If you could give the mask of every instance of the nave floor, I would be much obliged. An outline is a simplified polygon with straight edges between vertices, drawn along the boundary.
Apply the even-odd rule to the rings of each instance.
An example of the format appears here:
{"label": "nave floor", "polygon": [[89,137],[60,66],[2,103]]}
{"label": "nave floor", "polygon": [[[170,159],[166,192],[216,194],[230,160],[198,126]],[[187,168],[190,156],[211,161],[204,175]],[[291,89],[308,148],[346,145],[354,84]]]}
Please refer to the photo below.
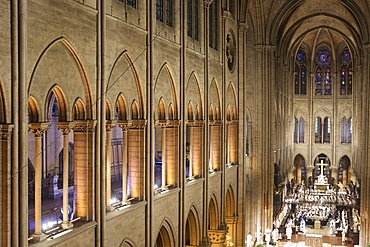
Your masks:
{"label": "nave floor", "polygon": [[[342,246],[353,247],[355,246],[347,241],[346,243],[342,243],[342,239],[341,237],[327,236],[323,236],[323,243],[328,243],[332,245],[332,247]],[[280,247],[297,247],[298,242],[303,242],[305,241],[305,237],[304,235],[296,234],[294,236],[293,234],[291,241],[284,240],[280,243]]]}

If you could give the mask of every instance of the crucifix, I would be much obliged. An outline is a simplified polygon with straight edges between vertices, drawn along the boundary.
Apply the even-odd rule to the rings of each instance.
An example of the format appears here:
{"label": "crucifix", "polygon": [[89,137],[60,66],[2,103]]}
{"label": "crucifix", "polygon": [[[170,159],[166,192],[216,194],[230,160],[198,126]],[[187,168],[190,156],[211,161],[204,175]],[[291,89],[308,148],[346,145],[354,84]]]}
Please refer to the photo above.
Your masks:
{"label": "crucifix", "polygon": [[323,170],[324,166],[328,166],[328,164],[324,164],[322,159],[321,162],[321,163],[315,165],[317,165],[321,167],[321,174],[319,175],[324,175],[323,172]]}

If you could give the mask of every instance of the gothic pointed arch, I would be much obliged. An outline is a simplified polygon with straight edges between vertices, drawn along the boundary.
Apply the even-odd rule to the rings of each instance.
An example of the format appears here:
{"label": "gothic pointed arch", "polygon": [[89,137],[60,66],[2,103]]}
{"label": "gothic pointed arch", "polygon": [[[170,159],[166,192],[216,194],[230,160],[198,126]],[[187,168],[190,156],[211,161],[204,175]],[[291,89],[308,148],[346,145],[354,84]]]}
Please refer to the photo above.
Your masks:
{"label": "gothic pointed arch", "polygon": [[[331,161],[329,156],[323,153],[319,153],[315,158],[313,163],[314,163],[315,170],[314,171],[314,176],[315,180],[320,174],[323,174],[326,178],[330,179],[331,176],[330,171]],[[325,165],[322,165],[323,164]]]}
{"label": "gothic pointed arch", "polygon": [[[92,119],[92,100],[91,91],[86,71],[79,56],[74,48],[66,38],[60,37],[49,44],[42,52],[33,69],[28,87],[28,93],[34,97],[37,102],[46,102],[49,92],[43,89],[48,88],[54,88],[55,84],[59,86],[54,91],[60,103],[62,103],[57,89],[64,88],[64,100],[63,105],[60,105],[62,111],[66,110],[66,112],[61,112],[60,117],[62,121],[70,121],[73,116],[73,104],[76,98],[81,97],[85,103],[86,113],[86,119]],[[46,112],[42,111],[39,116],[40,121],[44,121],[46,117]],[[58,65],[57,69],[51,69],[50,65]],[[83,95],[78,94],[83,91]]]}
{"label": "gothic pointed arch", "polygon": [[112,115],[112,111],[113,111],[111,104],[107,98],[106,103],[106,120],[109,120],[113,118],[111,117],[115,115]]}
{"label": "gothic pointed arch", "polygon": [[136,246],[133,241],[129,238],[124,238],[120,244],[119,247],[136,247]]}
{"label": "gothic pointed arch", "polygon": [[175,247],[176,245],[176,241],[174,233],[173,227],[169,220],[165,219],[162,222],[161,226],[157,235],[156,242],[156,246],[161,247],[159,246],[166,247]]}
{"label": "gothic pointed arch", "polygon": [[338,165],[338,182],[340,182],[345,185],[350,179],[351,181],[351,173],[349,172],[351,168],[351,162],[350,158],[346,155],[343,155],[340,159]]}
{"label": "gothic pointed arch", "polygon": [[229,105],[231,109],[230,115],[230,119],[237,119],[237,111],[234,110],[238,108],[238,107],[236,91],[235,87],[233,83],[234,82],[230,82],[227,88],[227,92],[226,105]]}
{"label": "gothic pointed arch", "polygon": [[[141,82],[140,79],[139,74],[130,53],[126,50],[119,54],[111,68],[106,87],[105,91],[107,99],[113,102],[116,97],[116,92],[120,92],[120,93],[126,100],[126,102],[132,102],[135,100],[138,108],[137,115],[138,115],[137,119],[142,119],[144,116],[144,102]],[[132,120],[131,112],[127,112],[127,118]],[[124,90],[121,89],[124,88]]]}
{"label": "gothic pointed arch", "polygon": [[187,218],[186,222],[185,237],[185,242],[186,246],[198,246],[198,245],[200,241],[200,229],[201,231],[200,222],[198,211],[194,205],[193,204],[190,208]]}
{"label": "gothic pointed arch", "polygon": [[45,103],[45,109],[49,109],[49,106],[53,101],[55,98],[58,108],[58,120],[59,122],[63,122],[68,121],[67,115],[70,110],[68,107],[69,104],[68,104],[65,93],[59,85],[54,85],[49,91],[46,102]]}
{"label": "gothic pointed arch", "polygon": [[221,100],[219,88],[218,84],[216,80],[217,79],[213,79],[210,85],[209,92],[209,105],[213,105],[214,109],[214,116],[213,114],[214,120],[222,119],[221,118]]}
{"label": "gothic pointed arch", "polygon": [[39,114],[40,110],[35,98],[31,96],[30,95],[28,102],[28,108],[29,122],[38,122],[39,120]]}
{"label": "gothic pointed arch", "polygon": [[213,230],[217,230],[219,225],[219,213],[217,201],[216,196],[213,194],[209,202],[209,208],[208,213],[209,211],[209,216],[208,229]]}
{"label": "gothic pointed arch", "polygon": [[[293,176],[294,176],[296,182],[299,184],[303,181],[306,181],[307,177],[308,179],[306,172],[306,160],[302,154],[297,154],[294,159],[294,172]],[[308,176],[310,176],[309,174]]]}
{"label": "gothic pointed arch", "polygon": [[209,109],[209,120],[211,121],[215,120],[215,116],[213,115],[215,115],[214,110],[214,108],[212,104],[210,104]]}
{"label": "gothic pointed arch", "polygon": [[187,112],[187,119],[189,120],[193,120],[194,118],[193,106],[192,101],[189,101],[187,109],[188,109]]}
{"label": "gothic pointed arch", "polygon": [[[168,106],[172,104],[173,110],[173,119],[178,119],[178,111],[177,94],[174,80],[172,74],[172,73],[167,63],[163,64],[158,73],[158,75],[154,85],[154,102],[158,102],[162,98],[167,102]],[[158,112],[154,112],[154,118],[158,117]]]}
{"label": "gothic pointed arch", "polygon": [[158,120],[165,120],[166,118],[165,102],[163,98],[161,97],[158,103],[158,110],[157,108],[158,116]]}
{"label": "gothic pointed arch", "polygon": [[203,115],[203,101],[202,97],[200,84],[195,72],[192,72],[189,77],[186,87],[186,102],[191,101],[193,106],[198,109],[198,118],[196,119],[202,119]]}
{"label": "gothic pointed arch", "polygon": [[133,100],[132,104],[131,105],[131,119],[135,120],[139,119],[139,108],[138,104],[136,100]]}
{"label": "gothic pointed arch", "polygon": [[73,119],[76,120],[82,120],[86,119],[86,108],[84,103],[82,99],[81,98],[77,98],[74,104],[73,109]]}
{"label": "gothic pointed arch", "polygon": [[227,105],[226,112],[226,119],[227,121],[231,121],[232,119],[232,111],[230,105]]}
{"label": "gothic pointed arch", "polygon": [[128,120],[128,109],[127,102],[123,94],[119,94],[118,98],[117,96],[116,105],[117,109],[113,109],[116,110],[117,110],[118,118],[120,120]]}
{"label": "gothic pointed arch", "polygon": [[232,186],[230,184],[228,190],[227,188],[226,197],[226,202],[225,209],[226,217],[232,217],[236,215],[236,207],[235,194]]}

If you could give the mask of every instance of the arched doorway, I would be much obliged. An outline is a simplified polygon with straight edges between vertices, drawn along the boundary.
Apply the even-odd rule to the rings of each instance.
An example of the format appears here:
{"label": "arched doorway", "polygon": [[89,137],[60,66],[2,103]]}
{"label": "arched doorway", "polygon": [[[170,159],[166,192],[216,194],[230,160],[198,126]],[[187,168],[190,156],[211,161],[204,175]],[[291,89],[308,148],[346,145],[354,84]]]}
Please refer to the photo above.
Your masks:
{"label": "arched doorway", "polygon": [[157,247],[168,247],[175,246],[175,243],[173,234],[172,229],[167,221],[164,221],[161,227],[157,236],[156,241],[154,246]]}
{"label": "arched doorway", "polygon": [[194,208],[192,208],[189,212],[188,217],[186,223],[185,241],[185,245],[188,246],[198,246],[199,240],[199,220],[197,216],[196,212]]}
{"label": "arched doorway", "polygon": [[345,186],[350,179],[351,181],[351,175],[349,172],[351,163],[349,157],[345,155],[346,156],[341,157],[340,162],[339,160],[338,175],[338,182],[340,182]]}
{"label": "arched doorway", "polygon": [[302,181],[306,181],[306,165],[304,157],[300,154],[299,154],[295,157],[294,162],[294,175],[293,173],[294,178],[297,183],[297,184],[301,184]]}

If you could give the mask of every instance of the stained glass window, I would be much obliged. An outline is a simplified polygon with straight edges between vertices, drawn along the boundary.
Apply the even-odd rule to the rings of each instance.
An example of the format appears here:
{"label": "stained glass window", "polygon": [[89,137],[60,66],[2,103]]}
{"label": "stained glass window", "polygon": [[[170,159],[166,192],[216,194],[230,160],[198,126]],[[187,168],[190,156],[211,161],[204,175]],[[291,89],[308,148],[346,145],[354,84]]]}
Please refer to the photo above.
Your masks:
{"label": "stained glass window", "polygon": [[341,56],[340,75],[340,95],[351,95],[352,93],[352,79],[353,73],[351,56],[349,51],[347,47],[342,51]]}
{"label": "stained glass window", "polygon": [[198,21],[199,15],[199,5],[198,0],[187,0],[187,32],[188,36],[193,38],[196,40],[198,40],[199,27],[199,19]]}
{"label": "stained glass window", "polygon": [[129,6],[136,9],[137,7],[137,1],[135,0],[118,0],[121,2],[125,3],[126,2],[128,6]]}
{"label": "stained glass window", "polygon": [[173,25],[173,0],[156,0],[156,20],[166,24],[167,25],[172,27]]}
{"label": "stained glass window", "polygon": [[300,94],[305,95],[307,92],[307,79],[306,56],[305,52],[301,49],[297,52],[295,64],[294,78],[295,82],[295,94]]}
{"label": "stained glass window", "polygon": [[326,48],[325,47],[320,49],[317,53],[315,57],[315,62],[316,66],[315,71],[315,95],[331,95],[332,93],[332,82],[331,59],[331,55],[330,51]]}
{"label": "stained glass window", "polygon": [[209,46],[212,48],[216,50],[218,49],[218,12],[219,14],[218,7],[218,2],[217,0],[213,0],[209,8]]}

